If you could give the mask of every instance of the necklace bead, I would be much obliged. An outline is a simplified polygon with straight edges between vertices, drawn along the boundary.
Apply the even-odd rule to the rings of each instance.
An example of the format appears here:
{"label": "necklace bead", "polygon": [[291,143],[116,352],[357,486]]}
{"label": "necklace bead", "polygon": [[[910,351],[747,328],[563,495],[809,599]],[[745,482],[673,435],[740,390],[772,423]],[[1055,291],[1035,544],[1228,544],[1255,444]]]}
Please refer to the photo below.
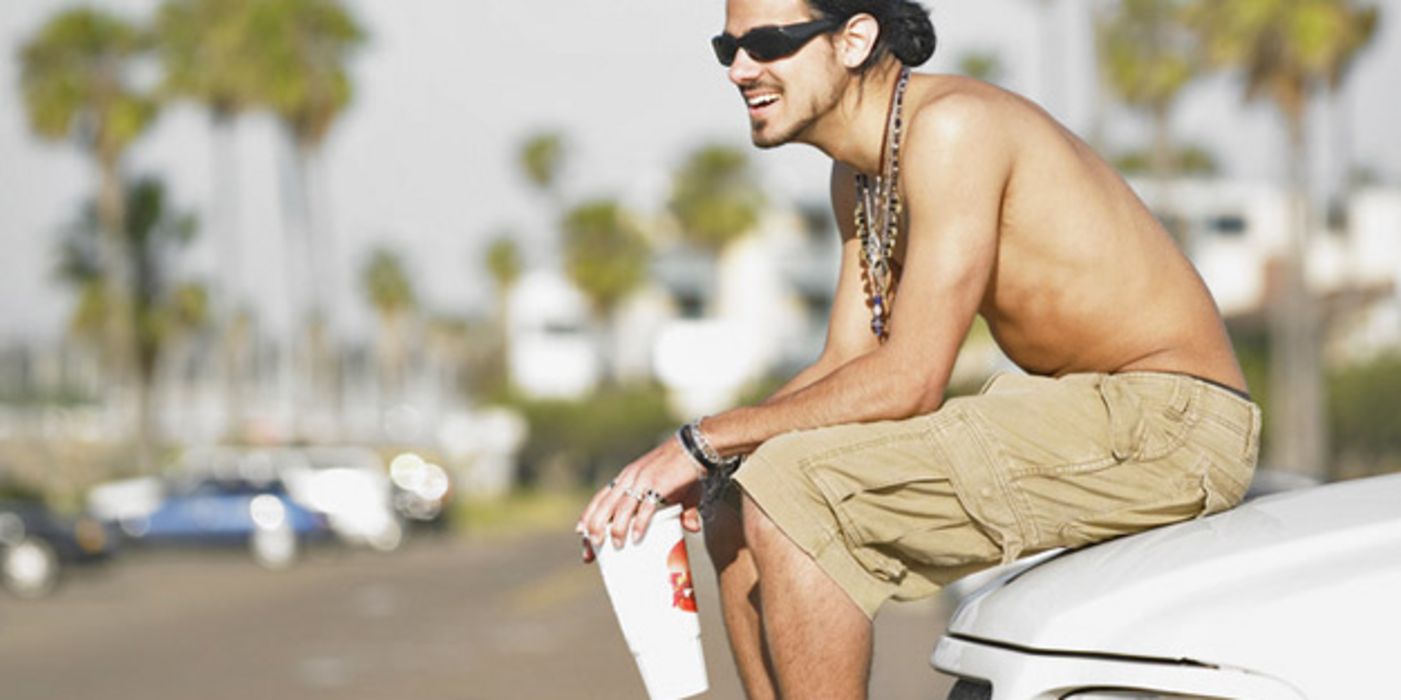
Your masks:
{"label": "necklace bead", "polygon": [[892,97],[882,155],[883,172],[872,180],[863,174],[856,175],[857,201],[854,218],[864,251],[863,261],[868,300],[872,315],[871,330],[881,343],[887,338],[889,308],[887,302],[892,296],[892,269],[902,207],[898,191],[899,157],[902,127],[901,108],[910,73],[908,67],[902,67]]}

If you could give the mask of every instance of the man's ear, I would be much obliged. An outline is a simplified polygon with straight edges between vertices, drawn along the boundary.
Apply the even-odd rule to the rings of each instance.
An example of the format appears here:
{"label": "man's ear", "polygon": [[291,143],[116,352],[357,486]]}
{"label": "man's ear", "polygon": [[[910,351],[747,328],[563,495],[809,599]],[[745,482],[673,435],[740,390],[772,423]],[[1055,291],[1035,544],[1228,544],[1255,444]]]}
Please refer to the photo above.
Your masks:
{"label": "man's ear", "polygon": [[854,69],[863,64],[873,51],[879,37],[880,25],[872,15],[865,13],[859,13],[849,18],[842,31],[837,37],[836,48],[837,54],[843,65],[849,69]]}

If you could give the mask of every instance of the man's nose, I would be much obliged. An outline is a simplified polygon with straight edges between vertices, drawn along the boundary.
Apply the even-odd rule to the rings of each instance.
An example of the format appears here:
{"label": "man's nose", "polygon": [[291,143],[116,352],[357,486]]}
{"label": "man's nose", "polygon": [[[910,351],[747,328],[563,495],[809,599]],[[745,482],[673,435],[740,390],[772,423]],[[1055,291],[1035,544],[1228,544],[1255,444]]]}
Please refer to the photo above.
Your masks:
{"label": "man's nose", "polygon": [[732,83],[741,86],[751,83],[762,73],[763,68],[761,63],[752,59],[747,52],[742,48],[737,51],[734,60],[728,70],[728,76]]}

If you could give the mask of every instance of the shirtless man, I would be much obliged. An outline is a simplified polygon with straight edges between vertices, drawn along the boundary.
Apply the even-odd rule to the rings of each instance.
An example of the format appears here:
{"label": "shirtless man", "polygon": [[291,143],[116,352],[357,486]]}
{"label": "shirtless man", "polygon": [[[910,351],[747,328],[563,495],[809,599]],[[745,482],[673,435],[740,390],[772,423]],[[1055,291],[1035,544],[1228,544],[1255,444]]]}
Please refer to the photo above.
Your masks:
{"label": "shirtless man", "polygon": [[[808,143],[833,158],[831,189],[844,252],[822,356],[761,405],[734,409],[696,422],[626,467],[596,495],[581,517],[580,529],[597,547],[643,533],[658,504],[681,502],[686,526],[697,531],[701,480],[722,494],[705,509],[705,538],[718,572],[726,630],[749,697],[865,697],[870,664],[871,619],[886,598],[915,599],[964,574],[1035,551],[1083,544],[1229,508],[1240,501],[1255,464],[1260,419],[1209,291],[1157,221],[1114,170],[1036,105],[1002,89],[960,76],[912,75],[896,100],[905,66],[924,63],[936,43],[926,10],[909,0],[728,0],[724,32],[713,44],[747,107],[755,146]],[[944,400],[951,369],[975,315],[983,316],[1004,353],[1027,373],[995,377],[977,396]],[[886,256],[865,257],[862,240],[880,232],[881,192],[872,182],[892,161],[899,202],[895,243]],[[858,175],[874,198],[857,224]],[[892,270],[887,290],[872,271],[882,263]]]}

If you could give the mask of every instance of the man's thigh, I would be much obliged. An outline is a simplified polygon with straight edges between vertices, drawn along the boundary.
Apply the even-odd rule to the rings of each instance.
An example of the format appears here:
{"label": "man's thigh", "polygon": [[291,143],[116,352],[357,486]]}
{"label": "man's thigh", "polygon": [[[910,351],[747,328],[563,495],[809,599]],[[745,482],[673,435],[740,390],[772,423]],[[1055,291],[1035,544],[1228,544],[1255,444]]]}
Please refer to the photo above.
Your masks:
{"label": "man's thigh", "polygon": [[886,597],[913,598],[933,593],[941,585],[973,571],[1035,551],[1083,544],[1219,510],[1237,502],[1253,466],[1251,420],[1258,435],[1258,409],[1190,378],[1174,375],[1120,375],[1080,374],[1056,379],[1011,374],[993,378],[979,395],[952,399],[935,413],[907,420],[837,426],[783,435],[763,445],[736,475],[736,480],[785,534],[813,557],[871,615]]}
{"label": "man's thigh", "polygon": [[836,426],[782,435],[762,445],[735,475],[735,480],[766,516],[844,589],[869,617],[888,597],[915,598],[935,593],[942,584],[999,561],[1002,551],[980,526],[970,519],[951,480],[948,465],[929,444],[930,416],[907,420]]}

